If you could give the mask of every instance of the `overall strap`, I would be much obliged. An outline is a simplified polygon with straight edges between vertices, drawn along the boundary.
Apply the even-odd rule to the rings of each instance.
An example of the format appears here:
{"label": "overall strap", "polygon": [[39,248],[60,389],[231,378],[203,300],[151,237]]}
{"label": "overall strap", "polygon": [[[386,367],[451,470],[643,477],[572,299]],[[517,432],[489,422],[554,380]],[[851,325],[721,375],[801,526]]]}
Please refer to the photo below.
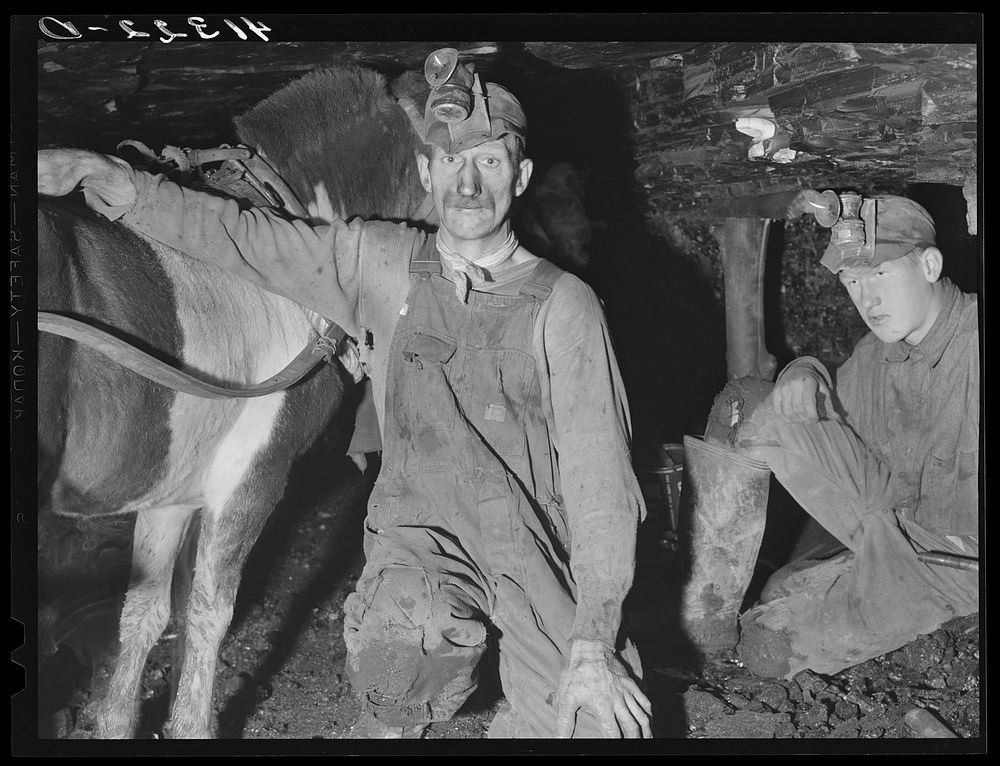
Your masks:
{"label": "overall strap", "polygon": [[411,252],[409,274],[439,275],[443,272],[437,247],[435,234],[429,234],[424,243],[418,250]]}
{"label": "overall strap", "polygon": [[520,288],[520,294],[529,296],[544,302],[550,296],[556,281],[566,272],[546,259],[541,258],[532,273]]}

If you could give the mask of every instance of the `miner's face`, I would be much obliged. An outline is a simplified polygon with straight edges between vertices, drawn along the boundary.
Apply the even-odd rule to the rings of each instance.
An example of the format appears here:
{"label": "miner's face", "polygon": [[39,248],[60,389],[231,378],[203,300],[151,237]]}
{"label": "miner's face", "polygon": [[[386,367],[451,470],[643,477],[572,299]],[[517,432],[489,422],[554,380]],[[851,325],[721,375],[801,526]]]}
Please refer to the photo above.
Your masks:
{"label": "miner's face", "polygon": [[918,253],[908,255],[870,267],[843,269],[838,276],[869,329],[882,341],[888,343],[903,340],[914,345],[924,338],[936,319],[938,311],[934,285],[940,277],[941,267],[940,251],[932,247]]}
{"label": "miner's face", "polygon": [[499,234],[508,218],[513,199],[525,192],[533,164],[526,158],[516,166],[506,142],[496,139],[451,155],[435,144],[430,157],[419,155],[418,160],[421,180],[426,190],[431,194],[442,225],[455,240],[484,240]]}

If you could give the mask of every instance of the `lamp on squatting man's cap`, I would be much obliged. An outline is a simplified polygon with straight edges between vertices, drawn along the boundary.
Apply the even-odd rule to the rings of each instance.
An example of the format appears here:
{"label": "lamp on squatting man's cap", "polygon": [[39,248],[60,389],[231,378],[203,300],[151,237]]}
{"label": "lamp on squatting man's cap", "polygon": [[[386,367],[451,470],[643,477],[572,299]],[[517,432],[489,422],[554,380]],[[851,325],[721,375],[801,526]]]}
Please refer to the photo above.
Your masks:
{"label": "lamp on squatting man's cap", "polygon": [[808,189],[798,202],[799,210],[812,213],[820,225],[831,229],[831,238],[821,260],[822,264],[835,274],[846,268],[869,268],[936,245],[936,233],[933,220],[924,208],[908,198],[891,195],[864,197],[856,192],[848,191],[838,193],[830,190],[819,193]]}
{"label": "lamp on squatting man's cap", "polygon": [[441,147],[447,153],[454,154],[509,134],[517,135],[524,146],[526,139],[526,117],[520,103],[511,92],[496,83],[482,82],[469,66],[460,62],[459,52],[453,48],[443,48],[430,53],[425,62],[424,75],[432,90],[425,107],[424,126],[424,141]]}

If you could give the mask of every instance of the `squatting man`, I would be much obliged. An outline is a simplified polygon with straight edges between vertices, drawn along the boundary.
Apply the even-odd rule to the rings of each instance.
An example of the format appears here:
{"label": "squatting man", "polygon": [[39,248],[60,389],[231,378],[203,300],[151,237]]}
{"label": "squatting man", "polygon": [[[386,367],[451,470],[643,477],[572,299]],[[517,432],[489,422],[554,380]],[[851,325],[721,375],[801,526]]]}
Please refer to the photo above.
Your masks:
{"label": "squatting man", "polygon": [[[757,675],[790,678],[805,668],[829,675],[900,647],[953,618],[978,612],[980,359],[977,296],[964,293],[945,275],[933,220],[921,205],[900,196],[873,197],[831,192],[800,194],[800,212],[810,211],[833,232],[821,263],[837,276],[870,331],[832,376],[816,358],[802,357],[787,365],[773,385],[746,379],[732,382],[716,399],[703,443],[690,442],[689,464],[720,462],[727,474],[757,481],[770,470],[805,511],[830,533],[840,546],[794,561],[773,574],[764,587],[761,602],[740,616],[739,657]],[[760,507],[745,510],[744,534],[755,523],[762,534],[767,492],[752,494]],[[748,583],[731,581],[738,605]],[[703,550],[726,541],[706,539],[694,542]],[[743,487],[731,485],[733,503]],[[712,513],[712,508],[694,508],[695,513]]]}
{"label": "squatting man", "polygon": [[433,200],[440,223],[435,235],[396,223],[334,220],[327,226],[288,221],[268,209],[241,210],[235,201],[200,193],[133,169],[116,158],[81,150],[57,149],[38,152],[38,192],[61,196],[81,188],[90,207],[194,258],[217,263],[328,318],[359,338],[366,329],[373,341],[369,368],[384,447],[382,467],[370,498],[364,534],[365,568],[344,608],[348,674],[362,706],[353,737],[419,737],[430,723],[449,719],[477,687],[477,665],[489,647],[496,647],[505,701],[488,730],[493,737],[650,737],[650,702],[641,689],[641,669],[635,646],[621,630],[622,605],[633,579],[637,528],[646,513],[629,458],[630,419],[620,374],[599,300],[585,283],[521,247],[509,223],[511,204],[527,187],[534,165],[525,155],[526,117],[514,94],[458,64],[451,73],[435,71],[424,117],[424,151],[416,156],[421,182]]}

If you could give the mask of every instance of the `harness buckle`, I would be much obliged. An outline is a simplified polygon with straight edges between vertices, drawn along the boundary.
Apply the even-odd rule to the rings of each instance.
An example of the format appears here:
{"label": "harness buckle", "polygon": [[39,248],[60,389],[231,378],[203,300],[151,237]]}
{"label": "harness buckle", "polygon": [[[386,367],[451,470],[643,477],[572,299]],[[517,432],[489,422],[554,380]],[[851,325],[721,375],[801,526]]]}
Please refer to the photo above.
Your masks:
{"label": "harness buckle", "polygon": [[339,342],[336,340],[326,335],[320,335],[316,340],[314,346],[314,352],[324,357],[327,362],[331,362],[337,357]]}

